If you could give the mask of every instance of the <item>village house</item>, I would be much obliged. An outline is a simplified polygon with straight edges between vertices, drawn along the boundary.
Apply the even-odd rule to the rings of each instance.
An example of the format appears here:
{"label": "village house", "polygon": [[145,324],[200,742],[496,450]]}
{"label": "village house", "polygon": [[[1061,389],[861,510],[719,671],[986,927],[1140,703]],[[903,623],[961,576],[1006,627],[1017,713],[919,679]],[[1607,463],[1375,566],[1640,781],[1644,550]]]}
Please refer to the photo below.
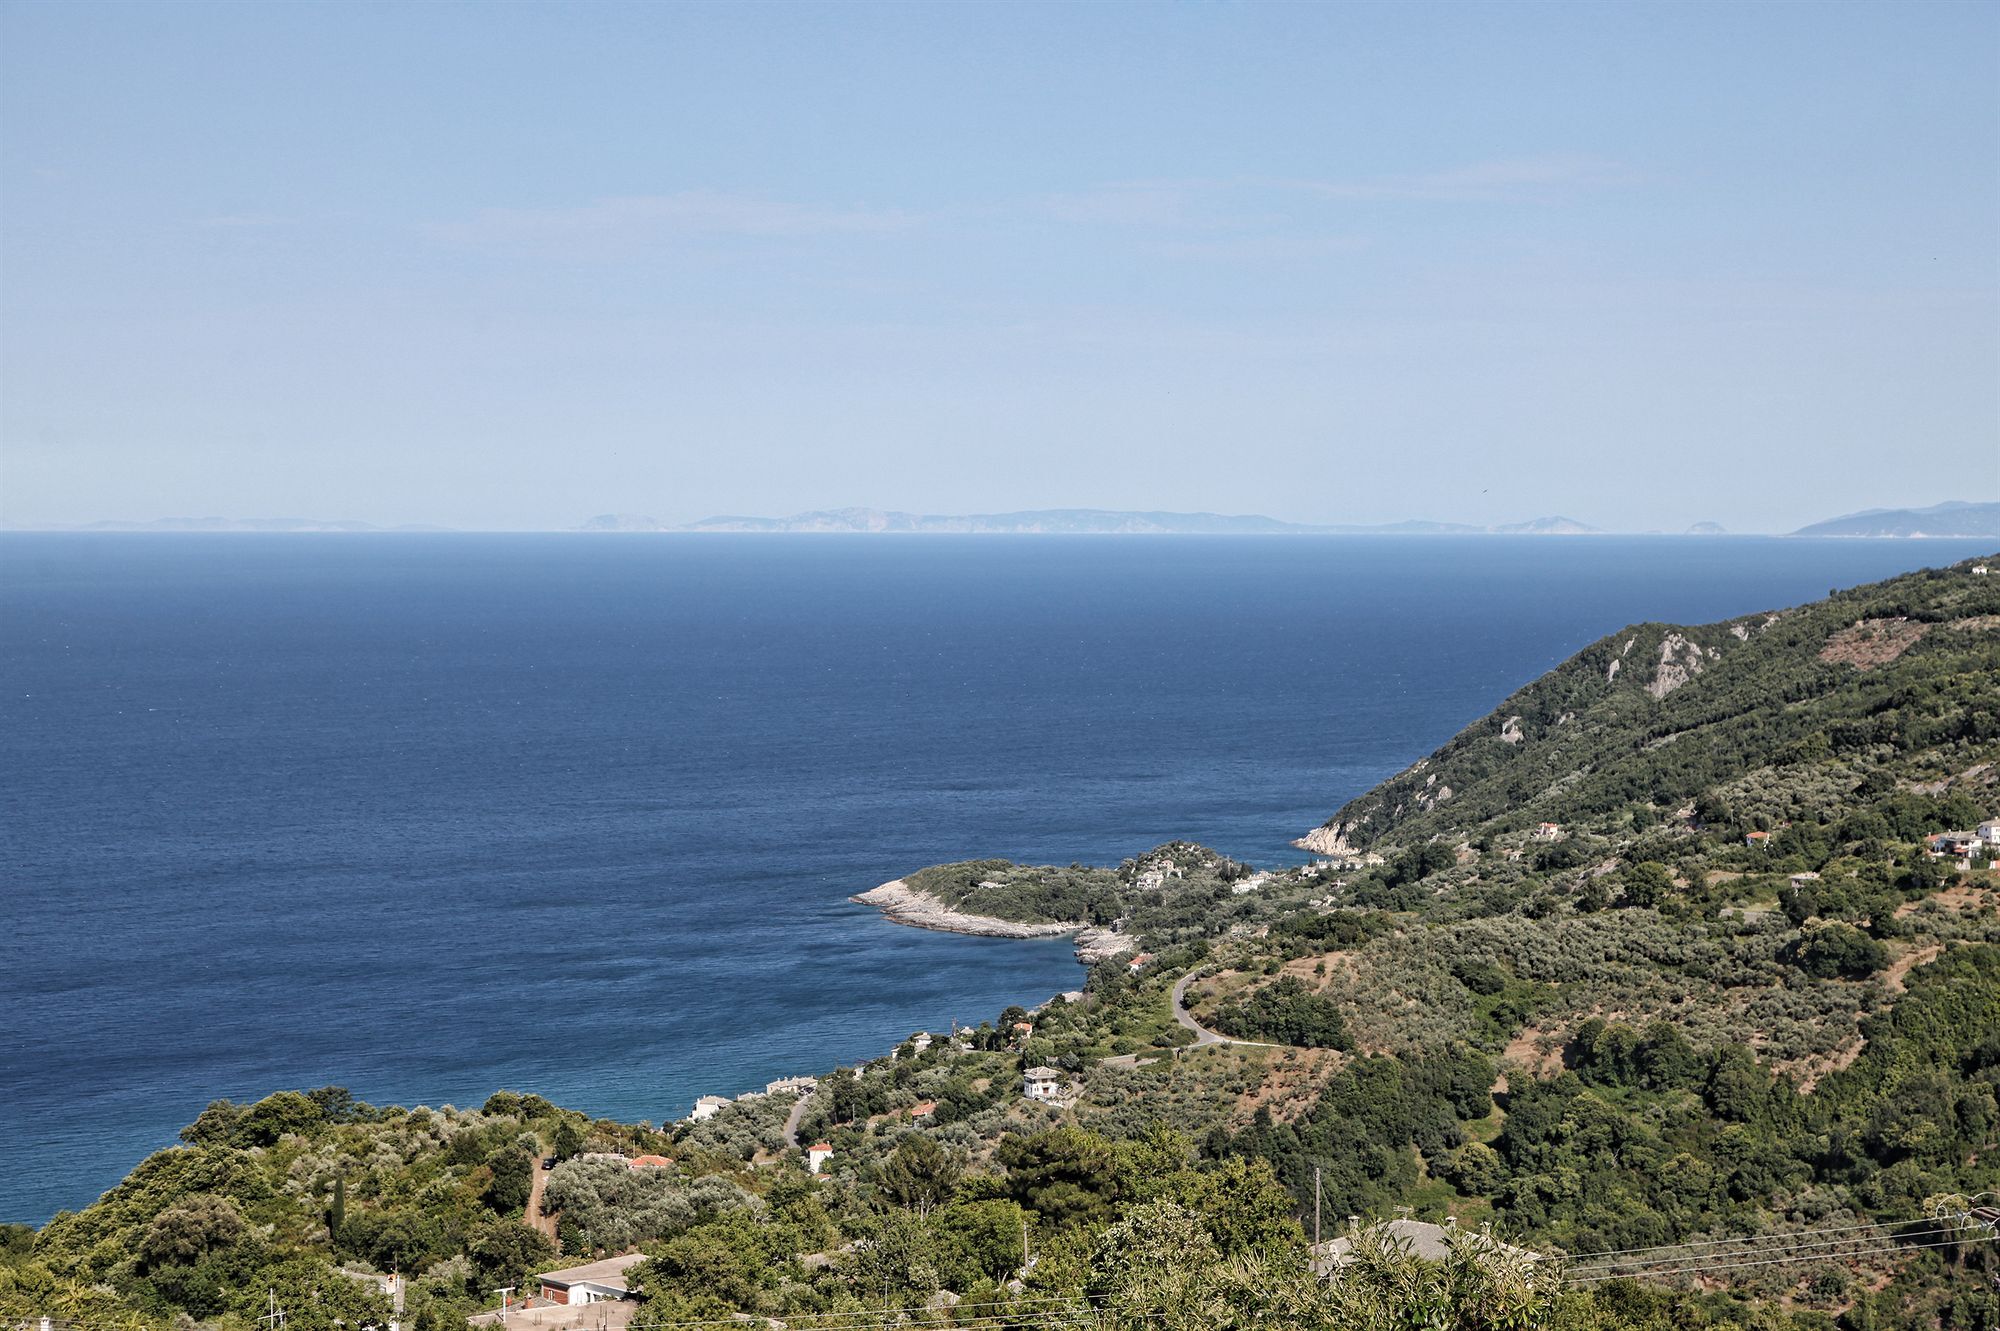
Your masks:
{"label": "village house", "polygon": [[1992,847],[2000,847],[2000,820],[1988,820],[1978,824],[1976,831],[1979,838],[1986,845]]}
{"label": "village house", "polygon": [[1762,849],[1767,847],[1771,837],[1771,833],[1762,830],[1745,833],[1745,846]]}
{"label": "village house", "polygon": [[1549,822],[1541,822],[1534,834],[1534,839],[1544,841],[1552,841],[1559,840],[1563,834],[1560,824]]}
{"label": "village house", "polygon": [[809,1147],[806,1153],[808,1172],[814,1175],[819,1174],[826,1163],[832,1158],[834,1151],[829,1143],[821,1142]]}
{"label": "village house", "polygon": [[628,1167],[633,1170],[670,1168],[674,1163],[673,1159],[655,1154],[648,1154],[632,1158],[628,1163]]}
{"label": "village house", "polygon": [[[1468,1241],[1478,1249],[1517,1258],[1537,1259],[1540,1255],[1499,1241],[1484,1231],[1459,1230],[1455,1219],[1448,1219],[1445,1226],[1401,1217],[1381,1226],[1382,1235],[1390,1245],[1427,1261],[1443,1261],[1450,1256],[1455,1246]],[[1311,1247],[1312,1269],[1321,1276],[1329,1276],[1356,1260],[1355,1247],[1362,1236],[1359,1216],[1348,1216],[1349,1234]]]}
{"label": "village house", "polygon": [[579,1306],[598,1302],[625,1300],[633,1297],[627,1281],[627,1273],[645,1258],[643,1253],[632,1253],[543,1274],[539,1278],[543,1297],[556,1305]]}
{"label": "village house", "polygon": [[709,1095],[698,1098],[687,1117],[689,1121],[701,1121],[713,1117],[732,1102],[726,1097]]}
{"label": "village house", "polygon": [[1046,1103],[1059,1100],[1062,1095],[1062,1074],[1060,1070],[1044,1066],[1035,1066],[1024,1071],[1023,1092],[1028,1099]]}
{"label": "village house", "polygon": [[1924,839],[1931,856],[1943,858],[1964,858],[1985,844],[1981,833],[1965,831],[1949,831],[1929,835]]}
{"label": "village house", "polygon": [[1153,954],[1141,952],[1132,957],[1127,963],[1129,973],[1136,974],[1140,971],[1154,959]]}
{"label": "village house", "polygon": [[911,1106],[907,1111],[910,1118],[914,1121],[928,1118],[932,1116],[936,1108],[936,1103],[932,1101],[924,1101]]}
{"label": "village house", "polygon": [[765,1094],[774,1095],[789,1093],[804,1095],[811,1094],[817,1087],[817,1078],[810,1076],[794,1076],[779,1079],[767,1084]]}

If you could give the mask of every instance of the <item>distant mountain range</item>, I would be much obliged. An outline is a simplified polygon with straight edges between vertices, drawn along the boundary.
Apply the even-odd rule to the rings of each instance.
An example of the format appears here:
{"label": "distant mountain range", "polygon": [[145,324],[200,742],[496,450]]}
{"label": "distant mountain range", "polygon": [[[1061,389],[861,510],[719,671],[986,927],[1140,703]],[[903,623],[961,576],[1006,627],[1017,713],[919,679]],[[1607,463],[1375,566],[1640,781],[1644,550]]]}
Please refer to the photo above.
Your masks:
{"label": "distant mountain range", "polygon": [[1191,535],[1244,534],[1495,535],[1574,535],[1599,533],[1599,529],[1562,517],[1544,517],[1521,523],[1488,526],[1426,521],[1408,521],[1377,525],[1294,523],[1257,515],[1080,509],[1035,510],[993,514],[935,515],[861,508],[810,511],[783,518],[720,516],[681,526],[664,525],[649,517],[625,514],[601,515],[581,525],[580,530],[606,532],[673,531],[735,533],[950,533],[973,534],[1168,534]]}
{"label": "distant mountain range", "polygon": [[[1259,515],[1085,509],[1048,509],[987,514],[943,515],[853,507],[805,512],[781,518],[724,515],[678,526],[639,514],[605,514],[591,518],[572,530],[603,533],[855,533],[1284,535],[1458,536],[1475,535],[1595,535],[1605,530],[1563,516],[1549,516],[1516,523],[1485,525],[1419,520],[1379,524],[1317,524],[1290,522]],[[1950,501],[1926,508],[1871,509],[1814,523],[1789,534],[1805,537],[2000,539],[2000,501]],[[443,532],[453,529],[429,524],[380,525],[352,520],[200,517],[129,521],[101,521],[67,530],[106,532],[194,532],[340,533]],[[1718,523],[1703,521],[1686,528],[1686,536],[1716,536],[1728,534]]]}
{"label": "distant mountain range", "polygon": [[2000,502],[1950,501],[1922,509],[1880,509],[1866,510],[1806,526],[1792,534],[1802,536],[1881,538],[2000,538]]}

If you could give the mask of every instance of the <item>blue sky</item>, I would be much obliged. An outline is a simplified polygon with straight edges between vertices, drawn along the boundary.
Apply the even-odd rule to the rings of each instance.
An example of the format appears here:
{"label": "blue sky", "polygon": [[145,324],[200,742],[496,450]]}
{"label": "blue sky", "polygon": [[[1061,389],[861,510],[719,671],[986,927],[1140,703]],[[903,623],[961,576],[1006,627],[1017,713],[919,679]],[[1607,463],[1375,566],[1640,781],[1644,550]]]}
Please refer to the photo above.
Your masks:
{"label": "blue sky", "polygon": [[1995,4],[1165,5],[340,5],[0,4],[0,523],[33,525],[180,515],[311,516],[478,527],[563,527],[608,510],[679,519],[859,504],[943,513],[1069,506],[1261,512],[1302,521],[1513,520],[1553,512],[1616,528],[1779,530],[1856,507],[2000,496],[2000,14]]}

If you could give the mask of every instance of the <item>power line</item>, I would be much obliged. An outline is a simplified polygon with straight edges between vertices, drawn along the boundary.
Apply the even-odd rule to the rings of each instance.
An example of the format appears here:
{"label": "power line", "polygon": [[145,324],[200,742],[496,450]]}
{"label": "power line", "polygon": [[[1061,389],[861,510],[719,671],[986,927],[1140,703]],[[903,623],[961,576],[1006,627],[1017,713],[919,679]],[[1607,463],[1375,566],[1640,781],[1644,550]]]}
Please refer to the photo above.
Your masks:
{"label": "power line", "polygon": [[1846,1252],[1832,1250],[1785,1257],[1729,1262],[1708,1265],[1694,1264],[1679,1267],[1631,1272],[1612,1270],[1573,1277],[1581,1285],[1616,1279],[1655,1280],[1684,1276],[1710,1275],[1736,1270],[1774,1265],[1791,1265],[1820,1261],[1843,1261],[1878,1255],[1890,1255],[1919,1250],[1958,1246],[1964,1243],[1991,1243],[1996,1239],[1982,1236],[1969,1239],[1947,1239],[1929,1243],[1898,1243]]}
{"label": "power line", "polygon": [[1810,1233],[1832,1233],[1902,1224],[1918,1223],[1918,1219],[1928,1220],[1933,1217],[1877,1221],[1814,1229],[1809,1228],[1786,1231],[1772,1231],[1760,1234],[1708,1240],[1690,1240],[1682,1243],[1654,1245],[1593,1252],[1564,1254],[1569,1261],[1584,1261],[1606,1257],[1690,1247],[1715,1246],[1734,1242],[1755,1241],[1774,1237],[1781,1238]]}
{"label": "power line", "polygon": [[[1847,1237],[1826,1237],[1827,1231],[1816,1233],[1804,1231],[1767,1236],[1781,1239],[1800,1238],[1801,1242],[1772,1244],[1766,1241],[1766,1236],[1732,1241],[1741,1244],[1755,1244],[1755,1253],[1762,1254],[1848,1243],[1871,1243],[1891,1239],[1908,1239],[1955,1231],[1962,1227],[1953,1224],[1933,1224],[1899,1235],[1891,1233],[1884,1227],[1870,1227],[1875,1233],[1854,1233]],[[1698,1262],[1730,1259],[1738,1253],[1723,1249],[1705,1252],[1647,1257],[1642,1255],[1605,1262],[1574,1263],[1568,1268],[1573,1272],[1590,1270]]]}

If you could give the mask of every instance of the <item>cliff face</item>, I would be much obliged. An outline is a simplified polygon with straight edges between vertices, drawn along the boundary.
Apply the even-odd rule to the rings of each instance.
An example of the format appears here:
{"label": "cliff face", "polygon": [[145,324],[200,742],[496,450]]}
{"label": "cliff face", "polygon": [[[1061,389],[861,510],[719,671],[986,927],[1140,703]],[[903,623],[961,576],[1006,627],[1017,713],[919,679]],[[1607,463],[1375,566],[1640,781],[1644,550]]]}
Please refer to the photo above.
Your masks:
{"label": "cliff face", "polygon": [[1606,817],[1638,806],[1666,813],[1691,800],[1714,780],[1777,765],[1820,764],[1854,771],[1910,751],[1947,732],[1972,736],[2000,706],[1991,682],[2000,678],[2000,637],[1992,617],[2000,606],[2000,577],[1975,574],[1971,561],[1846,591],[1806,606],[1702,626],[1636,625],[1600,640],[1516,693],[1434,753],[1346,806],[1295,844],[1318,853],[1346,857],[1387,840],[1409,845],[1436,835],[1460,836]]}

